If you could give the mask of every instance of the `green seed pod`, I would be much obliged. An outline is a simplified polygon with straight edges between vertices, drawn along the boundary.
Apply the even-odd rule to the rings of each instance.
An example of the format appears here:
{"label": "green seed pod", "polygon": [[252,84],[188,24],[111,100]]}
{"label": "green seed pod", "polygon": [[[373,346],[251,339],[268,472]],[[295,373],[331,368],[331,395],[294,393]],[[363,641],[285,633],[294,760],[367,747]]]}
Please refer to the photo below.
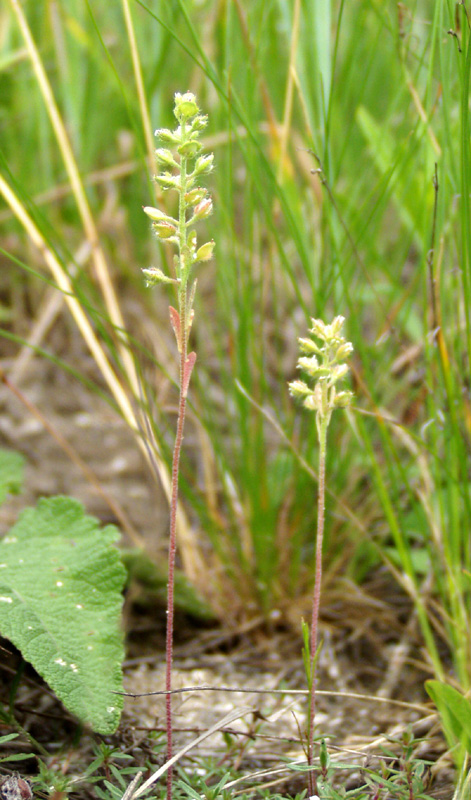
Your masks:
{"label": "green seed pod", "polygon": [[207,196],[207,191],[205,188],[197,187],[190,191],[185,194],[185,203],[189,206],[198,204],[201,200]]}
{"label": "green seed pod", "polygon": [[206,197],[198,203],[198,204],[194,209],[193,217],[191,219],[192,223],[197,220],[205,219],[212,213],[213,209],[212,199],[210,197]]}
{"label": "green seed pod", "polygon": [[156,285],[160,283],[171,283],[175,284],[179,282],[171,277],[165,275],[159,268],[151,267],[147,269],[142,269],[146,279],[146,284],[148,287]]}
{"label": "green seed pod", "polygon": [[202,156],[198,158],[195,164],[193,175],[207,174],[212,171],[213,167],[213,163],[214,155],[209,153],[208,155]]}
{"label": "green seed pod", "polygon": [[193,132],[198,132],[204,129],[207,125],[208,119],[207,115],[197,115],[193,120],[191,124],[191,128]]}
{"label": "green seed pod", "polygon": [[159,239],[167,239],[172,236],[176,235],[176,226],[164,220],[160,220],[153,223],[153,229]]}
{"label": "green seed pod", "polygon": [[199,108],[196,102],[195,95],[190,92],[183,94],[177,93],[175,95],[175,104],[174,113],[179,122],[187,121],[199,113]]}
{"label": "green seed pod", "polygon": [[200,152],[202,148],[202,144],[195,140],[190,140],[180,145],[177,149],[179,154],[191,158],[195,156]]}
{"label": "green seed pod", "polygon": [[175,225],[177,225],[177,221],[159,209],[152,207],[147,206],[142,208],[144,212],[152,221],[156,222],[161,221],[165,221]]}
{"label": "green seed pod", "polygon": [[173,156],[171,151],[165,148],[158,148],[155,152],[156,157],[162,166],[169,169],[178,168],[178,164],[175,160]]}
{"label": "green seed pod", "polygon": [[180,141],[180,136],[175,132],[173,132],[168,129],[163,128],[161,129],[155,129],[154,135],[158,138],[163,142],[170,144],[178,144]]}
{"label": "green seed pod", "polygon": [[179,176],[175,177],[168,173],[163,174],[155,176],[155,181],[160,185],[162,189],[166,190],[173,189],[178,189],[180,184],[180,180]]}
{"label": "green seed pod", "polygon": [[207,261],[211,259],[212,257],[215,244],[214,240],[210,240],[212,241],[207,242],[198,248],[196,252],[195,259],[196,262]]}

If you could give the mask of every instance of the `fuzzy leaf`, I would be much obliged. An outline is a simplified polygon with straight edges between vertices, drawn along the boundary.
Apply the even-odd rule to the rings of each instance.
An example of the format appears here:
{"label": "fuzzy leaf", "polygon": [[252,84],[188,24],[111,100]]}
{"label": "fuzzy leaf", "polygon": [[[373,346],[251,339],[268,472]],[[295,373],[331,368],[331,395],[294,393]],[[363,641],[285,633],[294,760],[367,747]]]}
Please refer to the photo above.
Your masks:
{"label": "fuzzy leaf", "polygon": [[85,515],[82,505],[68,497],[41,499],[37,506],[23,512],[15,525],[0,542],[0,632],[20,649],[23,655],[43,677],[69,710],[99,733],[109,734],[115,731],[119,722],[123,699],[111,691],[122,691],[122,673],[123,645],[120,621],[125,570],[120,561],[119,552],[112,544],[120,535],[112,525],[100,530],[96,519]]}
{"label": "fuzzy leaf", "polygon": [[177,310],[171,306],[169,306],[169,312],[171,324],[176,338],[178,349],[180,352],[181,348],[181,323],[179,314]]}
{"label": "fuzzy leaf", "polygon": [[23,481],[23,472],[24,460],[21,454],[16,451],[0,448],[0,504],[2,504],[8,494],[18,494],[21,489]]}
{"label": "fuzzy leaf", "polygon": [[182,394],[185,398],[187,395],[188,389],[191,376],[196,359],[196,352],[190,352],[187,357],[184,368],[182,390]]}

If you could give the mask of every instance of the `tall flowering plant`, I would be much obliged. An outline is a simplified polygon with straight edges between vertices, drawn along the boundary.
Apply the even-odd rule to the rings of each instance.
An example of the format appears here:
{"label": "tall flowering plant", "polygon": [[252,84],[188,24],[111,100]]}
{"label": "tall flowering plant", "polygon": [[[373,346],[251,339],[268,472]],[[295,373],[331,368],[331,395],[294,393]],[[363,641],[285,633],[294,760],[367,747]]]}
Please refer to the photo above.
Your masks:
{"label": "tall flowering plant", "polygon": [[[215,241],[208,241],[198,246],[195,224],[212,214],[212,201],[206,188],[201,185],[200,180],[213,170],[213,154],[203,155],[200,134],[207,126],[207,116],[201,114],[193,93],[175,94],[174,114],[178,124],[175,130],[159,129],[155,132],[162,146],[155,151],[160,171],[154,178],[164,192],[175,191],[178,196],[178,217],[173,217],[158,208],[147,207],[143,209],[151,221],[153,230],[158,239],[175,246],[174,271],[172,275],[165,274],[160,268],[152,267],[143,270],[148,287],[163,283],[175,285],[179,308],[169,307],[170,320],[176,339],[179,357],[179,394],[178,417],[173,456],[168,569],[166,650],[166,702],[167,758],[172,758],[172,677],[174,610],[174,583],[179,472],[180,455],[183,438],[187,394],[192,372],[196,359],[196,353],[189,350],[189,340],[194,313],[193,306],[196,284],[192,276],[193,268],[199,263],[211,259]],[[172,797],[172,769],[167,774],[167,800]]]}

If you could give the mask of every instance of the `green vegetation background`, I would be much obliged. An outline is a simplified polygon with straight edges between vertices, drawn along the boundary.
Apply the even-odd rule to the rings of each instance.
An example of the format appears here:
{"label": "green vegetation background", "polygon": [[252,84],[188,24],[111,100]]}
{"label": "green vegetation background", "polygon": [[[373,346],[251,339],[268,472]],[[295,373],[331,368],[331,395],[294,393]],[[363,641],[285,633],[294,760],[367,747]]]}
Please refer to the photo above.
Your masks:
{"label": "green vegetation background", "polygon": [[[470,346],[470,258],[469,19],[466,5],[439,0],[418,2],[313,0],[121,2],[24,2],[7,1],[0,11],[0,170],[5,206],[0,209],[5,244],[1,284],[3,335],[14,341],[14,292],[26,292],[32,321],[57,280],[41,247],[30,248],[32,229],[21,214],[22,208],[63,271],[120,384],[135,396],[135,405],[151,406],[157,449],[165,463],[172,448],[174,415],[158,403],[158,382],[175,378],[166,305],[173,300],[170,288],[145,294],[140,267],[169,265],[168,254],[156,244],[141,206],[155,203],[151,158],[153,128],[171,127],[174,92],[192,90],[210,119],[205,145],[216,157],[210,186],[216,211],[205,227],[216,243],[215,260],[201,268],[192,341],[199,357],[192,381],[190,425],[203,448],[189,447],[183,460],[183,503],[200,533],[183,560],[187,566],[205,558],[212,564],[212,600],[219,612],[237,619],[258,612],[298,618],[311,587],[316,505],[316,437],[312,417],[295,407],[286,387],[295,376],[298,336],[305,336],[310,317],[346,316],[346,337],[354,343],[353,382],[355,409],[333,421],[329,434],[325,589],[352,606],[355,591],[382,562],[415,605],[433,676],[444,676],[441,642],[445,642],[461,687],[467,690],[471,679],[470,595],[471,567],[469,350]],[[151,346],[143,331],[133,329],[126,350],[91,257],[80,257],[85,243],[103,253],[107,272],[126,321],[126,303],[137,298],[157,334]],[[99,241],[79,210],[80,194],[51,121],[53,103],[44,86],[43,68],[85,189]],[[143,401],[132,375],[153,360],[153,381],[141,380]],[[198,574],[204,590],[209,578]]]}

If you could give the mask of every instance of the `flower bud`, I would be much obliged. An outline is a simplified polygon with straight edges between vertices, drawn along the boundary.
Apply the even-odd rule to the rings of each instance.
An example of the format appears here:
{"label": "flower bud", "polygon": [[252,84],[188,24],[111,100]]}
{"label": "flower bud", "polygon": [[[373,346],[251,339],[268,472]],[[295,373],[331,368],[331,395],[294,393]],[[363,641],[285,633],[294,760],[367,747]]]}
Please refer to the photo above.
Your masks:
{"label": "flower bud", "polygon": [[326,330],[328,326],[320,319],[311,318],[312,327],[309,331],[312,333],[325,342],[326,336]]}
{"label": "flower bud", "polygon": [[336,408],[345,408],[349,406],[354,396],[353,392],[349,391],[343,391],[338,393],[335,397],[334,404]]}
{"label": "flower bud", "polygon": [[299,341],[301,351],[307,353],[314,353],[320,355],[321,351],[317,344],[311,339],[298,338],[298,343]]}
{"label": "flower bud", "polygon": [[303,397],[311,395],[312,391],[307,385],[304,381],[299,380],[295,380],[288,384],[289,391],[292,396]]}
{"label": "flower bud", "polygon": [[340,332],[342,327],[345,320],[346,319],[342,316],[336,316],[331,324],[331,326],[333,335],[338,335]]}
{"label": "flower bud", "polygon": [[300,357],[298,360],[298,367],[308,371],[317,370],[319,366],[319,363],[315,355],[308,357]]}
{"label": "flower bud", "polygon": [[324,380],[330,378],[332,371],[332,367],[321,365],[320,366],[315,356],[311,357],[302,357],[298,359],[298,367],[308,373],[310,377],[320,380]]}
{"label": "flower bud", "polygon": [[317,411],[320,409],[319,399],[316,395],[311,393],[310,395],[306,396],[303,401],[303,405],[310,410]]}
{"label": "flower bud", "polygon": [[348,357],[353,351],[353,346],[351,342],[344,341],[338,348],[335,355],[337,361],[340,361]]}
{"label": "flower bud", "polygon": [[338,381],[346,376],[349,370],[348,364],[340,364],[335,366],[331,368],[332,380],[334,382]]}

